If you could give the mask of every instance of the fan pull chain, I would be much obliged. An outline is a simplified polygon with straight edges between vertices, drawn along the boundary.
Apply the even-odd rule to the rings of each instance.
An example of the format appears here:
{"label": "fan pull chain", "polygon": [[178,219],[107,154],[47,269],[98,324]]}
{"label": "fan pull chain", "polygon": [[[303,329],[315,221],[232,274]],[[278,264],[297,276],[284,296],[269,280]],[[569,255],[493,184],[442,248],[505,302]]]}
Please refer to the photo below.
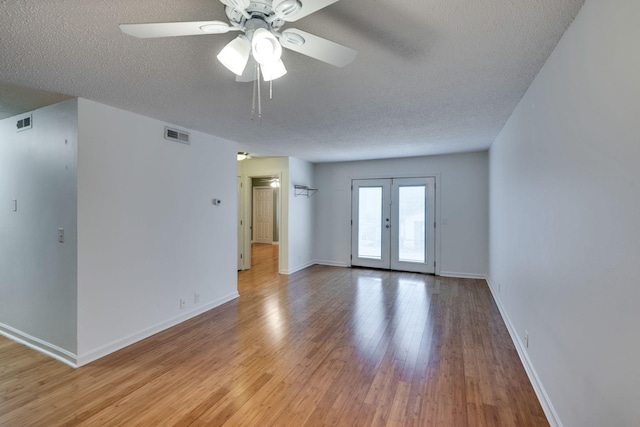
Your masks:
{"label": "fan pull chain", "polygon": [[261,117],[262,119],[261,110],[261,91],[260,82],[259,65],[257,65],[256,68],[257,69],[256,82],[258,89],[257,93],[258,103],[258,116],[259,122],[261,125]]}
{"label": "fan pull chain", "polygon": [[273,98],[273,80],[270,80],[269,83],[269,99],[272,100]]}
{"label": "fan pull chain", "polygon": [[[256,101],[256,91],[257,79],[254,79],[253,84],[252,106],[251,113],[251,120],[254,120],[256,109],[255,111]],[[255,76],[257,76],[258,70],[258,65],[256,64],[255,68],[256,72]]]}
{"label": "fan pull chain", "polygon": [[255,78],[253,82],[253,94],[252,101],[251,120],[255,120],[256,108],[256,97],[257,99],[257,104],[258,118],[260,125],[262,116],[261,111],[261,96],[260,77],[260,73],[259,64],[256,64],[255,69]]}

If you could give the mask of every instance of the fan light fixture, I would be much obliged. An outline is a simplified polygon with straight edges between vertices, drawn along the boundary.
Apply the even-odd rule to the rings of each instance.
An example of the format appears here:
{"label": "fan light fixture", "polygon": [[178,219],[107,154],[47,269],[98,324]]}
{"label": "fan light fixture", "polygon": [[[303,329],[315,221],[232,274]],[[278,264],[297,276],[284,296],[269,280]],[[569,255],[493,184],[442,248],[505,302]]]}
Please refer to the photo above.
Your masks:
{"label": "fan light fixture", "polygon": [[251,45],[254,58],[261,65],[271,64],[281,59],[280,58],[282,53],[282,47],[276,37],[269,31],[263,28],[258,28],[253,35]]}
{"label": "fan light fixture", "polygon": [[248,62],[249,57],[252,53],[254,58],[260,65],[262,72],[263,79],[266,81],[271,81],[281,77],[287,73],[285,66],[280,58],[282,53],[282,47],[278,40],[270,31],[260,28],[254,32],[251,43],[245,36],[239,36],[226,45],[217,57],[222,64],[236,75],[241,76]]}
{"label": "fan light fixture", "polygon": [[243,36],[238,36],[224,47],[221,52],[217,55],[217,59],[227,68],[238,76],[241,76],[247,64],[251,51],[251,44],[247,38]]}
{"label": "fan light fixture", "polygon": [[282,60],[280,59],[274,63],[262,65],[260,67],[264,81],[268,82],[279,78],[285,75],[287,71]]}

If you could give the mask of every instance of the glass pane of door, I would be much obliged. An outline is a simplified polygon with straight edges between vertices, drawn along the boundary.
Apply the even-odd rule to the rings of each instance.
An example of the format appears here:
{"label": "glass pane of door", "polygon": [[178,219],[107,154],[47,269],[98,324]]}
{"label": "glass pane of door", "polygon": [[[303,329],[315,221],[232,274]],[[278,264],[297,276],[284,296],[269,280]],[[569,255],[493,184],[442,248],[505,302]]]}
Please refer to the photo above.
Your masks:
{"label": "glass pane of door", "polygon": [[358,258],[381,259],[382,253],[382,187],[365,187],[363,188],[358,188],[358,198],[359,202],[358,209]]}
{"label": "glass pane of door", "polygon": [[398,208],[398,261],[424,263],[426,258],[425,253],[425,186],[421,185],[419,186],[403,186],[399,187],[398,200],[399,205]]}

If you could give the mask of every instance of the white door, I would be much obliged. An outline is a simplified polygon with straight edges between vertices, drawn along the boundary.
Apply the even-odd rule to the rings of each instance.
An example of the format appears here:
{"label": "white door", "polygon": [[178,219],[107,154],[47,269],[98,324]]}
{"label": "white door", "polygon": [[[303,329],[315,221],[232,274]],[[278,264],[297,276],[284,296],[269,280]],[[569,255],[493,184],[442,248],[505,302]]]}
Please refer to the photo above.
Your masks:
{"label": "white door", "polygon": [[353,180],[352,191],[352,265],[379,268],[428,273],[435,273],[435,177],[419,178],[362,180]]}
{"label": "white door", "polygon": [[244,261],[243,257],[244,247],[244,229],[243,224],[244,208],[243,189],[242,178],[238,176],[237,184],[238,206],[238,214],[237,218],[238,228],[238,255],[237,264],[238,262],[237,270],[244,270]]}
{"label": "white door", "polygon": [[273,243],[273,188],[269,187],[253,187],[253,242],[258,243]]}
{"label": "white door", "polygon": [[353,180],[352,188],[352,265],[377,268],[390,268],[390,230],[391,212],[390,187],[391,181],[387,179],[377,179],[375,180]]}

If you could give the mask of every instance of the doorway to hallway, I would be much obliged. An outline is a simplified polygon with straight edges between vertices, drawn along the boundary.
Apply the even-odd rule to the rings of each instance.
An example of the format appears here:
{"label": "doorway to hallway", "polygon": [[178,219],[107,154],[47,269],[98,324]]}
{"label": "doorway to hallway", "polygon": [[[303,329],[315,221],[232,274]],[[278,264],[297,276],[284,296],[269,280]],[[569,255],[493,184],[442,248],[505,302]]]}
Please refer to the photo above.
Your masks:
{"label": "doorway to hallway", "polygon": [[[238,270],[247,270],[256,268],[264,257],[259,256],[254,260],[253,254],[256,246],[266,245],[273,246],[269,251],[274,253],[276,263],[279,267],[279,250],[281,222],[281,206],[280,175],[267,175],[265,176],[247,176],[238,178],[238,222],[239,226],[238,235]],[[269,257],[271,263],[273,257]]]}

